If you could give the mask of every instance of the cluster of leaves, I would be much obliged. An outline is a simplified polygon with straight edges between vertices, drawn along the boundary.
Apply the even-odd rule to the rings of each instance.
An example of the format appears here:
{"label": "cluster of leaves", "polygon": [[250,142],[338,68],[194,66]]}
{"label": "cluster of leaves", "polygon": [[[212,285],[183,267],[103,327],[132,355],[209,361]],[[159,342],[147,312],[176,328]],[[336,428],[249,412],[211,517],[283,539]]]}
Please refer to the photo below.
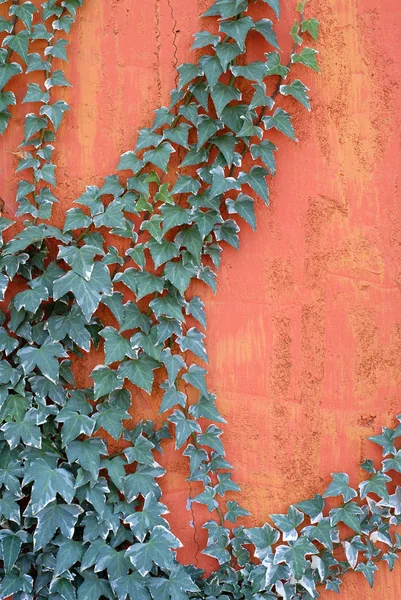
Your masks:
{"label": "cluster of leaves", "polygon": [[[16,104],[15,94],[10,90],[3,90],[15,76],[22,73],[41,72],[45,74],[44,88],[36,83],[29,83],[23,102],[41,103],[39,114],[31,113],[25,117],[25,138],[37,150],[34,155],[30,154],[25,158],[41,180],[54,184],[54,166],[50,161],[52,150],[51,142],[54,141],[54,134],[48,127],[49,119],[57,131],[64,112],[70,108],[65,101],[50,102],[50,90],[57,86],[66,86],[70,85],[65,78],[63,70],[52,68],[53,58],[66,61],[66,48],[68,41],[62,37],[55,38],[57,32],[68,34],[75,19],[77,9],[83,4],[83,0],[48,0],[41,5],[40,10],[29,0],[22,3],[17,0],[1,0],[0,4],[9,4],[9,18],[0,17],[0,31],[6,33],[0,49],[0,134],[4,133],[12,116],[8,107]],[[40,205],[55,201],[43,198]],[[45,148],[41,148],[44,142],[47,144]],[[32,136],[39,134],[33,141]],[[47,218],[47,211],[43,218]],[[20,168],[28,166],[24,164]]]}
{"label": "cluster of leaves", "polygon": [[[239,247],[239,217],[255,228],[253,193],[269,204],[267,177],[275,174],[275,146],[264,133],[274,129],[295,140],[290,114],[275,101],[291,107],[296,100],[309,110],[308,88],[298,79],[288,80],[292,64],[300,64],[317,71],[316,50],[303,44],[317,39],[318,21],[304,18],[305,1],[298,4],[300,16],[291,31],[294,47],[288,64],[282,65],[271,19],[254,20],[248,12],[248,0],[216,0],[204,16],[219,17],[219,33],[197,32],[192,48],[203,51],[197,62],[180,65],[178,87],[172,93],[170,106],[158,109],[152,126],[139,131],[136,149],[122,154],[115,174],[106,177],[102,187],[90,186],[67,213],[61,230],[50,223],[54,193],[45,185],[55,186],[51,144],[67,106],[62,100],[50,105],[50,87],[67,84],[61,71],[52,71],[51,57],[65,59],[66,39],[50,44],[54,29],[68,31],[82,0],[49,1],[42,4],[42,22],[35,26],[24,16],[29,39],[41,34],[49,43],[44,52],[49,61],[26,51],[27,64],[41,64],[46,74],[45,91],[37,84],[28,85],[28,100],[42,103],[39,113],[26,115],[22,157],[17,170],[26,174],[17,187],[17,216],[25,215],[24,228],[2,245],[0,256],[0,289],[8,304],[0,328],[0,520],[1,583],[0,598],[64,600],[98,598],[149,600],[200,598],[211,600],[317,597],[317,583],[337,590],[342,574],[355,567],[371,579],[381,552],[373,544],[380,541],[390,546],[385,558],[392,567],[400,543],[387,532],[401,511],[387,491],[390,479],[384,472],[397,467],[396,455],[360,487],[361,509],[344,475],[337,475],[325,495],[344,494],[344,504],[323,517],[324,499],[319,496],[290,508],[287,515],[272,515],[275,528],[266,523],[262,528],[225,527],[249,513],[225,494],[239,490],[224,452],[219,425],[224,421],[206,384],[205,313],[200,297],[189,297],[188,286],[196,278],[215,290],[222,243]],[[210,537],[204,553],[217,559],[220,568],[206,581],[198,568],[181,566],[174,555],[181,542],[170,532],[158,482],[165,472],[155,459],[170,431],[190,463],[189,482],[200,489],[188,502],[204,504],[217,517],[204,525]],[[163,393],[160,410],[167,420],[159,429],[147,420],[128,427],[132,388],[155,394],[159,385]],[[92,371],[93,388],[77,389],[70,366],[73,354],[82,357],[101,344],[105,361]],[[266,45],[264,60],[245,63],[247,35],[257,36]],[[346,560],[337,559],[340,522],[357,533],[345,543]],[[106,432],[120,443],[121,451],[111,455],[97,431]],[[271,14],[279,15],[279,0],[263,0]],[[0,230],[6,230],[12,223],[2,216]],[[251,546],[260,565],[249,560]],[[380,496],[379,503],[367,496],[369,492]],[[108,311],[106,327],[100,318]],[[253,162],[245,167],[247,154]]]}

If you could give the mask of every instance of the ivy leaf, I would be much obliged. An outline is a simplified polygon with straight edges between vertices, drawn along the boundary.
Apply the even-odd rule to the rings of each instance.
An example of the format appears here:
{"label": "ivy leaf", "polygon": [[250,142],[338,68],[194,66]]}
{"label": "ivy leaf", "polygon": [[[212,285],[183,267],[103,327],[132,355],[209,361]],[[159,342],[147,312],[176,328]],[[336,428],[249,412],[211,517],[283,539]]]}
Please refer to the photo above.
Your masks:
{"label": "ivy leaf", "polygon": [[230,63],[240,54],[241,54],[241,50],[237,43],[221,42],[215,47],[215,51],[219,59],[221,64],[224,71],[226,71]]}
{"label": "ivy leaf", "polygon": [[286,563],[289,567],[295,579],[300,580],[305,572],[306,566],[306,555],[314,555],[318,554],[318,550],[307,538],[301,537],[289,546],[281,546],[277,547],[274,559],[275,564]]}
{"label": "ivy leaf", "polygon": [[205,329],[206,325],[206,316],[204,310],[204,304],[198,296],[194,296],[188,303],[186,307],[186,313],[192,315]]}
{"label": "ivy leaf", "polygon": [[316,494],[313,499],[302,501],[296,504],[295,506],[311,518],[311,522],[313,523],[319,520],[322,514],[325,504],[325,502],[321,495]]}
{"label": "ivy leaf", "polygon": [[159,411],[160,414],[172,408],[178,404],[183,407],[187,406],[186,405],[186,395],[178,390],[174,384],[170,385],[167,381],[159,385],[161,389],[165,390]]}
{"label": "ivy leaf", "polygon": [[358,533],[362,533],[361,526],[360,518],[363,512],[358,505],[354,502],[347,502],[343,507],[332,509],[330,512],[330,520],[332,525],[336,525],[337,523],[342,522]]}
{"label": "ivy leaf", "polygon": [[250,147],[251,155],[254,160],[260,158],[268,169],[274,175],[276,171],[276,164],[273,152],[277,151],[277,147],[273,143],[268,140],[263,140],[257,144],[252,144]]}
{"label": "ivy leaf", "polygon": [[273,24],[271,20],[265,18],[255,22],[254,29],[260,33],[266,40],[270,45],[274,47],[278,50],[280,49],[277,40],[276,36],[273,29]]}
{"label": "ivy leaf", "polygon": [[187,149],[189,148],[188,141],[189,130],[191,129],[191,125],[184,123],[179,123],[174,127],[168,128],[163,131],[163,135],[164,139],[170,140],[172,142],[182,146]]}
{"label": "ivy leaf", "polygon": [[192,35],[195,39],[190,49],[199,49],[205,47],[209,45],[216,46],[220,41],[220,37],[216,35],[212,35],[209,31],[201,31]]}
{"label": "ivy leaf", "polygon": [[109,272],[106,266],[100,262],[95,262],[89,282],[73,271],[69,271],[63,276],[54,282],[54,290],[53,297],[55,301],[60,298],[70,291],[74,294],[78,304],[89,323],[100,302],[102,294],[111,295],[113,291]]}
{"label": "ivy leaf", "polygon": [[183,295],[188,287],[192,277],[194,277],[195,273],[194,267],[191,264],[185,265],[180,261],[175,262],[169,262],[165,264],[164,271],[164,276],[167,280],[171,282],[173,286],[177,288],[181,295]]}
{"label": "ivy leaf", "polygon": [[121,333],[125,331],[140,328],[145,334],[149,334],[151,323],[149,317],[141,312],[135,303],[128,301],[124,306],[124,316],[122,324],[120,330]]}
{"label": "ivy leaf", "polygon": [[14,305],[18,311],[24,308],[29,312],[36,313],[36,312],[43,301],[48,300],[49,296],[48,289],[44,286],[39,286],[33,289],[28,289],[24,291],[17,294],[14,298]]}
{"label": "ivy leaf", "polygon": [[279,540],[280,536],[278,531],[267,523],[262,526],[264,527],[259,527],[247,529],[243,531],[255,547],[255,556],[261,560],[263,560],[271,551],[271,546]]}
{"label": "ivy leaf", "polygon": [[221,22],[219,26],[219,30],[234,39],[237,43],[242,51],[246,50],[245,49],[245,40],[248,33],[250,29],[254,28],[254,23],[253,19],[248,16],[245,16],[235,20],[230,20]]}
{"label": "ivy leaf", "polygon": [[60,547],[57,553],[54,575],[56,578],[69,569],[77,562],[81,560],[85,550],[82,542],[64,538],[60,536],[54,543]]}
{"label": "ivy leaf", "polygon": [[202,445],[212,448],[214,450],[220,455],[224,456],[225,454],[224,448],[222,443],[220,439],[219,439],[222,433],[221,429],[214,425],[209,425],[204,433],[198,434],[198,442]]}
{"label": "ivy leaf", "polygon": [[389,495],[386,483],[391,482],[391,478],[380,471],[377,471],[369,480],[363,481],[359,484],[360,494],[361,499],[364,499],[369,493],[374,493],[384,500],[389,500]]}
{"label": "ivy leaf", "polygon": [[254,199],[242,193],[240,193],[237,197],[235,201],[230,199],[226,200],[227,209],[229,214],[238,214],[256,231],[256,219],[254,211]]}
{"label": "ivy leaf", "polygon": [[99,412],[95,413],[93,416],[96,422],[96,430],[102,427],[108,433],[117,441],[120,437],[123,429],[122,420],[130,418],[130,415],[124,410],[120,408],[111,406],[105,404],[99,407]]}
{"label": "ivy leaf", "polygon": [[291,54],[291,62],[295,64],[300,63],[312,69],[317,72],[321,72],[320,71],[316,58],[318,51],[311,48],[306,47],[301,50],[300,54]]}
{"label": "ivy leaf", "polygon": [[295,134],[291,121],[291,116],[287,112],[280,108],[277,108],[272,116],[264,116],[263,119],[266,131],[274,128],[283,133],[295,141],[298,141]]}
{"label": "ivy leaf", "polygon": [[194,583],[190,576],[181,565],[175,565],[167,578],[161,577],[150,577],[148,585],[153,597],[162,600],[176,600],[188,598],[187,592],[200,592],[199,588]]}
{"label": "ivy leaf", "polygon": [[172,195],[177,194],[184,194],[189,193],[196,194],[200,187],[200,182],[193,178],[189,176],[182,175],[180,174],[177,179],[177,180],[172,189],[171,192]]}
{"label": "ivy leaf", "polygon": [[59,371],[59,365],[58,358],[67,358],[68,356],[61,344],[57,342],[53,342],[48,337],[40,347],[26,346],[20,349],[17,354],[20,358],[23,369],[26,374],[31,372],[35,367],[39,368],[42,374],[54,383],[58,383]]}
{"label": "ivy leaf", "polygon": [[94,267],[94,257],[99,254],[103,255],[104,254],[102,250],[95,246],[89,245],[84,245],[80,247],[76,246],[63,246],[59,247],[59,251],[58,258],[64,260],[72,269],[76,273],[88,281],[90,280]]}
{"label": "ivy leaf", "polygon": [[280,16],[280,0],[262,0],[266,3],[272,8],[276,15],[279,20]]}
{"label": "ivy leaf", "polygon": [[161,515],[169,513],[166,506],[158,502],[152,493],[146,495],[143,507],[140,511],[135,511],[130,515],[124,519],[124,523],[128,524],[136,537],[141,542],[143,542],[148,532],[150,532],[157,526],[168,528],[168,524],[164,518]]}
{"label": "ivy leaf", "polygon": [[359,572],[362,572],[368,582],[370,587],[372,588],[374,583],[374,574],[378,569],[377,565],[373,562],[369,560],[368,562],[364,563],[363,562],[358,564],[355,570]]}
{"label": "ivy leaf", "polygon": [[349,486],[349,476],[345,473],[331,473],[333,481],[328,487],[323,495],[324,498],[329,497],[342,495],[345,503],[349,501],[357,496],[357,492]]}
{"label": "ivy leaf", "polygon": [[394,443],[395,439],[401,435],[401,431],[398,427],[396,430],[382,427],[382,434],[370,437],[368,439],[373,442],[377,444],[383,448],[383,456],[390,454],[396,454],[396,449]]}
{"label": "ivy leaf", "polygon": [[250,512],[240,506],[237,501],[227,501],[227,512],[224,516],[225,520],[235,523],[238,518],[245,516],[250,516],[251,514]]}
{"label": "ivy leaf", "polygon": [[114,587],[119,599],[124,600],[128,597],[131,599],[140,600],[152,600],[147,589],[148,578],[142,576],[138,571],[134,571],[130,574],[120,578],[114,583]]}
{"label": "ivy leaf", "polygon": [[79,516],[84,511],[81,507],[75,504],[64,504],[53,502],[41,510],[36,515],[37,523],[34,534],[34,548],[36,552],[48,544],[53,538],[58,528],[65,538],[73,538],[76,523]]}
{"label": "ivy leaf", "polygon": [[179,80],[178,89],[182,89],[186,85],[201,74],[198,66],[194,64],[190,63],[184,63],[177,68],[179,75]]}
{"label": "ivy leaf", "polygon": [[175,151],[172,145],[168,142],[163,142],[156,149],[146,151],[143,156],[143,160],[146,162],[150,162],[161,169],[164,173],[167,169],[171,154]]}
{"label": "ivy leaf", "polygon": [[[92,600],[98,600],[102,597],[106,597],[110,600],[113,600],[114,595],[110,586],[107,580],[98,578],[95,574],[86,571],[83,575],[84,579],[83,584],[82,582],[78,589],[77,600],[86,600],[89,598]],[[72,596],[70,600],[73,600]],[[65,595],[64,598],[66,600]]]}
{"label": "ivy leaf", "polygon": [[22,543],[27,541],[27,536],[26,532],[22,531],[15,533],[11,532],[13,531],[2,529],[2,535],[0,539],[1,544],[2,558],[4,565],[4,569],[6,573],[10,572],[19,556]]}
{"label": "ivy leaf", "polygon": [[199,115],[198,124],[198,132],[197,151],[199,151],[204,144],[222,127],[219,122],[213,119],[207,115]]}
{"label": "ivy leaf", "polygon": [[60,60],[67,61],[66,48],[69,42],[64,39],[59,39],[51,46],[46,47],[44,51],[44,55],[47,56],[49,55]]}
{"label": "ivy leaf", "polygon": [[191,502],[194,502],[206,505],[210,512],[214,511],[219,505],[217,500],[215,499],[216,495],[216,490],[212,487],[206,485],[204,491],[191,499]]}
{"label": "ivy leaf", "polygon": [[214,4],[204,13],[203,13],[202,17],[209,16],[221,16],[224,20],[235,16],[248,9],[248,4],[247,0],[235,0],[234,2],[231,0],[215,0]]}
{"label": "ivy leaf", "polygon": [[44,84],[47,91],[53,87],[60,86],[72,87],[70,83],[66,80],[64,73],[62,70],[55,70],[52,74],[48,79],[46,79]]}
{"label": "ivy leaf", "polygon": [[52,123],[54,127],[55,131],[57,131],[61,123],[64,113],[69,110],[69,105],[64,101],[60,100],[51,105],[47,104],[41,107],[40,112],[41,115],[45,114],[49,118]]}
{"label": "ivy leaf", "polygon": [[105,348],[105,364],[108,365],[114,362],[124,360],[125,356],[132,358],[135,358],[135,352],[132,351],[129,340],[120,335],[117,330],[109,326],[101,330],[99,333],[105,340],[104,346]]}
{"label": "ivy leaf", "polygon": [[207,80],[208,85],[211,91],[212,91],[223,71],[219,58],[215,55],[204,55],[199,58],[199,64],[205,75]]}
{"label": "ivy leaf", "polygon": [[103,441],[98,438],[94,438],[90,439],[87,439],[82,442],[80,441],[74,441],[68,444],[66,448],[67,456],[70,463],[76,462],[86,471],[90,474],[93,482],[97,481],[100,467],[100,455],[107,455],[107,449]]}
{"label": "ivy leaf", "polygon": [[252,100],[249,106],[250,110],[256,108],[260,106],[267,106],[271,110],[274,105],[274,101],[271,97],[267,95],[265,83],[261,83],[257,83],[252,86],[255,90]]}
{"label": "ivy leaf", "polygon": [[137,158],[136,153],[132,151],[128,151],[121,155],[117,168],[117,170],[131,170],[135,174],[143,168],[143,161]]}
{"label": "ivy leaf", "polygon": [[248,64],[244,66],[231,66],[230,69],[235,78],[240,76],[250,81],[255,81],[261,84],[264,78],[265,78],[267,69],[266,64],[262,61],[255,61]]}
{"label": "ivy leaf", "polygon": [[171,294],[152,300],[149,305],[158,319],[162,315],[172,318],[176,318],[180,321],[184,321],[184,317],[182,311],[182,306],[180,302]]}
{"label": "ivy leaf", "polygon": [[24,125],[24,130],[25,140],[28,140],[36,133],[47,127],[47,119],[39,117],[33,113],[26,114]]}
{"label": "ivy leaf", "polygon": [[73,475],[63,468],[52,468],[44,459],[35,459],[30,464],[29,470],[26,471],[22,485],[24,486],[33,482],[31,497],[31,501],[33,513],[36,514],[56,499],[57,493],[69,504],[71,504],[75,494],[74,485],[74,479]]}
{"label": "ivy leaf", "polygon": [[329,518],[322,518],[316,526],[311,526],[305,527],[302,531],[302,533],[312,540],[317,540],[326,548],[331,552],[333,548],[333,541],[336,530],[332,526]]}
{"label": "ivy leaf", "polygon": [[117,372],[106,367],[101,365],[99,365],[92,371],[91,376],[95,383],[94,390],[94,399],[96,400],[101,397],[107,395],[113,391],[117,389],[121,389],[123,384],[123,380],[119,376]]}
{"label": "ivy leaf", "polygon": [[344,546],[344,550],[348,561],[352,569],[355,569],[358,561],[358,551],[363,551],[368,549],[361,541],[360,536],[354,536],[351,541],[345,541]]}
{"label": "ivy leaf", "polygon": [[217,82],[211,92],[211,94],[216,110],[216,115],[220,118],[222,112],[225,107],[233,100],[237,101],[241,100],[241,93],[238,89],[233,86],[225,85],[221,82]]}
{"label": "ivy leaf", "polygon": [[143,543],[133,544],[126,552],[126,556],[128,556],[134,566],[142,575],[146,575],[152,568],[154,563],[162,569],[172,570],[174,555],[170,550],[182,547],[181,542],[169,531],[165,527],[157,525],[153,530],[148,541]]}
{"label": "ivy leaf", "polygon": [[2,45],[6,45],[11,49],[18,53],[25,63],[27,63],[28,53],[29,36],[29,32],[25,29],[14,35],[9,35],[4,38]]}
{"label": "ivy leaf", "polygon": [[161,205],[161,210],[163,217],[163,233],[165,233],[174,227],[185,224],[188,224],[190,220],[189,211],[186,210],[177,205]]}
{"label": "ivy leaf", "polygon": [[137,360],[126,360],[125,362],[121,363],[118,369],[118,375],[123,379],[127,378],[135,385],[143,389],[149,394],[151,394],[154,376],[153,372],[160,364],[152,358],[146,355],[141,355]]}
{"label": "ivy leaf", "polygon": [[28,31],[32,27],[33,15],[37,10],[33,3],[29,1],[23,3],[20,5],[14,5],[10,6],[9,12],[10,16],[14,15],[23,22],[23,23]]}
{"label": "ivy leaf", "polygon": [[184,352],[188,350],[192,352],[202,360],[208,363],[208,358],[206,350],[204,344],[203,340],[206,336],[193,326],[187,332],[185,336],[180,336],[177,340],[181,350]]}
{"label": "ivy leaf", "polygon": [[282,531],[283,535],[283,541],[287,541],[291,542],[296,540],[298,538],[298,534],[296,528],[302,523],[304,519],[304,515],[298,510],[294,506],[290,506],[287,514],[276,514],[270,515],[275,525]]}
{"label": "ivy leaf", "polygon": [[310,90],[300,81],[295,79],[291,84],[287,85],[281,85],[279,89],[281,94],[285,96],[291,95],[296,99],[309,111],[311,110],[309,99],[307,93]]}
{"label": "ivy leaf", "polygon": [[47,322],[47,328],[53,341],[63,341],[67,335],[81,348],[88,352],[90,348],[91,336],[85,326],[86,322],[85,318],[77,305],[74,304],[69,312],[62,315],[54,316],[50,317]]}
{"label": "ivy leaf", "polygon": [[269,193],[266,181],[266,175],[268,175],[268,171],[262,167],[258,166],[253,166],[249,172],[247,173],[242,172],[239,174],[238,181],[241,185],[245,183],[249,185],[261,198],[267,206],[269,203]]}
{"label": "ivy leaf", "polygon": [[312,37],[316,42],[318,38],[319,24],[320,26],[320,24],[318,20],[314,18],[310,19],[307,19],[302,21],[302,23],[301,28],[302,32],[309,32]]}
{"label": "ivy leaf", "polygon": [[193,433],[200,432],[202,431],[200,426],[195,420],[191,419],[187,419],[183,412],[180,410],[175,410],[173,414],[168,417],[168,420],[176,425],[176,443],[175,447],[178,449],[186,442],[189,436]]}
{"label": "ivy leaf", "polygon": [[41,56],[37,53],[30,53],[27,57],[27,65],[26,74],[36,71],[43,71],[50,72],[51,68],[51,65],[49,61],[43,60]]}
{"label": "ivy leaf", "polygon": [[23,72],[21,66],[17,63],[13,62],[9,63],[0,64],[0,89],[3,89],[10,79],[14,76]]}
{"label": "ivy leaf", "polygon": [[191,365],[187,373],[182,376],[185,381],[199,390],[202,395],[207,396],[208,392],[205,380],[205,375],[207,371],[201,367],[197,365]]}
{"label": "ivy leaf", "polygon": [[28,83],[27,93],[21,103],[30,102],[42,102],[40,103],[48,102],[50,96],[48,92],[44,92],[38,84],[32,83]]}

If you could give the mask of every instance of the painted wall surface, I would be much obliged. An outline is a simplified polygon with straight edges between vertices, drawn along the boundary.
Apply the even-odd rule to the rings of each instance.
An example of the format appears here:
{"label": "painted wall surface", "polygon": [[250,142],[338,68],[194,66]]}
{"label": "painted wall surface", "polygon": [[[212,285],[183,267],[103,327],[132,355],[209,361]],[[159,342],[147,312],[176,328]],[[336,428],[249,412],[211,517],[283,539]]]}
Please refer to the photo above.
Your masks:
{"label": "painted wall surface", "polygon": [[[279,144],[277,177],[271,183],[271,208],[257,202],[258,231],[254,234],[246,224],[242,225],[240,252],[225,247],[216,297],[203,286],[196,288],[206,302],[208,322],[207,347],[210,359],[209,387],[218,394],[218,406],[228,422],[223,431],[228,458],[235,466],[235,479],[242,487],[240,502],[254,514],[246,525],[261,525],[270,513],[286,512],[288,505],[325,490],[333,471],[348,471],[355,486],[363,475],[358,465],[364,458],[380,456],[368,439],[382,425],[392,425],[394,415],[401,412],[401,89],[401,5],[399,0],[311,0],[307,11],[321,21],[320,56],[321,74],[302,73],[302,79],[311,89],[312,113],[291,105],[299,144],[278,136],[271,139]],[[56,142],[60,204],[57,209],[59,220],[88,184],[99,184],[102,177],[114,172],[120,153],[134,147],[137,129],[150,124],[153,110],[166,104],[175,79],[174,66],[190,59],[191,34],[204,27],[197,17],[210,4],[209,0],[87,0],[72,34],[66,76],[74,86],[61,93],[71,107]],[[173,529],[185,544],[178,558],[212,569],[215,562],[199,553],[207,537],[201,526],[209,514],[194,506],[195,529],[189,525],[193,515],[185,508],[188,495],[187,463],[169,444],[161,461],[169,469],[163,487]],[[372,592],[360,574],[346,576],[342,599],[398,600],[401,595],[401,565],[391,575],[383,564]],[[14,152],[21,139],[25,106],[3,139],[0,160],[1,197],[12,207],[16,189]],[[131,412],[134,417],[157,418],[158,399],[136,394]],[[289,45],[286,33],[293,21],[295,0],[283,0],[283,14],[278,30],[287,52]],[[89,359],[85,371],[75,368],[79,384],[89,384],[87,375],[100,356]],[[18,95],[21,100],[26,90],[21,82]]]}

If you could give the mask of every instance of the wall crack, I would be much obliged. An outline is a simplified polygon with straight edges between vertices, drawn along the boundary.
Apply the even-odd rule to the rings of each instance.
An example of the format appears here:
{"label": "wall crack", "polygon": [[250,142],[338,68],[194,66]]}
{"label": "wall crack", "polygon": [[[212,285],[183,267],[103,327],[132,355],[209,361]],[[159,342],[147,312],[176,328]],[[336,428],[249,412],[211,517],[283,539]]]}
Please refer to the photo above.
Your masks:
{"label": "wall crack", "polygon": [[[173,34],[173,46],[174,50],[173,57],[173,64],[175,69],[177,68],[178,64],[178,52],[177,39],[179,31],[177,28],[178,23],[175,17],[174,12],[173,6],[171,2],[171,0],[167,0],[167,3],[169,7],[173,24],[172,32]],[[177,84],[178,76],[178,72],[175,79]]]}

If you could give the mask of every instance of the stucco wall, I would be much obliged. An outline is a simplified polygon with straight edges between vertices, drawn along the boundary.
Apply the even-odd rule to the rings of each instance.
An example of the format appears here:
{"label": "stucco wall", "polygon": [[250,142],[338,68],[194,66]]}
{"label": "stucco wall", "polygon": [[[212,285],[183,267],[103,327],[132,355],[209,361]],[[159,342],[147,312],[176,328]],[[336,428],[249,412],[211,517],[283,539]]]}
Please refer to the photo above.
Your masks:
{"label": "stucco wall", "polygon": [[[401,3],[397,0],[311,0],[307,12],[321,20],[321,37],[318,45],[322,73],[303,76],[303,81],[311,88],[312,114],[297,108],[294,120],[299,144],[275,136],[279,145],[277,177],[271,183],[271,208],[257,203],[258,230],[255,234],[245,223],[242,228],[240,252],[225,247],[215,298],[204,286],[197,288],[206,302],[208,322],[207,346],[210,359],[209,385],[218,395],[219,408],[229,423],[224,428],[228,459],[236,466],[234,479],[242,486],[241,503],[254,514],[250,523],[261,525],[269,513],[286,511],[288,505],[325,490],[331,471],[348,471],[355,485],[362,476],[358,464],[366,457],[379,457],[373,445],[365,440],[383,424],[389,426],[401,407],[401,204],[400,200],[401,118]],[[137,129],[150,123],[153,110],[166,103],[175,78],[174,65],[190,60],[191,34],[202,27],[196,17],[210,4],[209,0],[86,0],[77,25],[72,30],[66,77],[74,86],[61,94],[71,106],[58,135],[55,151],[59,184],[58,218],[88,184],[97,184],[115,169],[119,154],[134,147]],[[162,461],[169,468],[163,487],[172,527],[184,543],[179,559],[209,568],[215,563],[198,553],[207,535],[200,527],[209,515],[194,506],[196,529],[190,528],[191,513],[187,511],[187,463],[169,444]],[[347,576],[343,589],[343,600],[370,599],[399,600],[401,589],[399,564],[391,575],[383,564],[372,592],[360,574]],[[15,150],[22,137],[23,110],[1,142],[1,195],[10,207],[15,196]],[[137,395],[132,408],[132,416],[156,418],[158,399]],[[283,38],[293,20],[295,0],[283,0],[283,16],[278,30]],[[75,371],[81,384],[89,383],[81,369]],[[97,357],[92,357],[86,373],[93,367]],[[19,98],[25,92],[20,78]]]}

